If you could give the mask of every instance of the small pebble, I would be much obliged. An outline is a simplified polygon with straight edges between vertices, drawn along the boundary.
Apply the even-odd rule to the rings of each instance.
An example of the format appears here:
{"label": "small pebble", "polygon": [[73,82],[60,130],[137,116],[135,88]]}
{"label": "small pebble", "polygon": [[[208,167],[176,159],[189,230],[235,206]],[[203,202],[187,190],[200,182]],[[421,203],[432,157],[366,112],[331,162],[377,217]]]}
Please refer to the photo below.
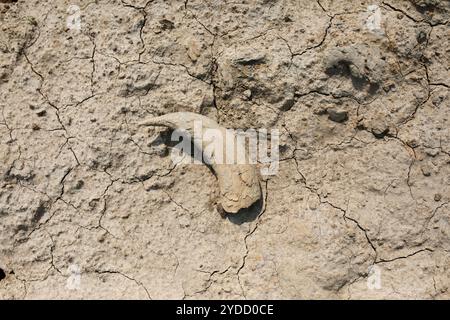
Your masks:
{"label": "small pebble", "polygon": [[243,94],[246,99],[250,99],[252,95],[252,94],[251,90],[248,89],[244,91]]}
{"label": "small pebble", "polygon": [[348,120],[348,113],[345,111],[339,111],[333,110],[329,109],[331,110],[327,110],[328,116],[328,118],[332,121],[340,123],[344,122]]}
{"label": "small pebble", "polygon": [[42,117],[46,115],[47,111],[46,113],[46,110],[41,110],[39,111],[35,114],[39,117]]}
{"label": "small pebble", "polygon": [[423,165],[421,168],[421,170],[424,176],[428,177],[431,176],[431,168],[427,165]]}

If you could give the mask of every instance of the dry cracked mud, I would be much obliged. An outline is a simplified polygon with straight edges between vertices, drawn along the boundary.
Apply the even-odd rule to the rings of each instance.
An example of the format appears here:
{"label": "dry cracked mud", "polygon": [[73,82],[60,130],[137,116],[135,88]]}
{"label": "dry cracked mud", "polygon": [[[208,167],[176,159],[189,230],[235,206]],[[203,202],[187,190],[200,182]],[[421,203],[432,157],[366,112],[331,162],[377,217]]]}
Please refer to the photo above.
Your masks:
{"label": "dry cracked mud", "polygon": [[[292,0],[201,1],[197,0],[0,1],[0,299],[70,298],[207,299],[325,298],[330,299],[450,298],[450,56],[449,1],[427,0],[396,1]],[[210,117],[225,127],[278,129],[281,135],[279,173],[262,177],[263,207],[222,219],[217,211],[217,180],[205,165],[173,164],[167,129],[138,126],[144,118],[182,111],[193,112]]]}

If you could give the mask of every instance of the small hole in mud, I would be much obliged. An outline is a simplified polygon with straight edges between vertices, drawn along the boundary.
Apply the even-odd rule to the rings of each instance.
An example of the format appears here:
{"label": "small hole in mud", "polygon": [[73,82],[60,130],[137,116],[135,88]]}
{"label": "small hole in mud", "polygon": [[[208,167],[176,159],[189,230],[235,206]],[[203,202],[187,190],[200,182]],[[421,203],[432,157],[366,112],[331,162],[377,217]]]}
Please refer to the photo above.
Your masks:
{"label": "small hole in mud", "polygon": [[6,275],[3,269],[0,268],[0,281],[4,279],[6,276]]}

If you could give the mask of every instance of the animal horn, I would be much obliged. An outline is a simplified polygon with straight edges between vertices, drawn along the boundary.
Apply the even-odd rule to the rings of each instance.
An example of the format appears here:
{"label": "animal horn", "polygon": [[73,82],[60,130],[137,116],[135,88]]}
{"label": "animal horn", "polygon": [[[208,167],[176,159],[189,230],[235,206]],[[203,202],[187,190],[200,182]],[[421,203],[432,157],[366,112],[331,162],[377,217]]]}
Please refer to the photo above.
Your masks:
{"label": "animal horn", "polygon": [[[210,118],[195,113],[187,112],[176,112],[157,117],[149,118],[140,123],[141,126],[160,126],[175,129],[185,130],[193,139],[195,147],[202,151],[204,156],[208,156],[211,167],[217,177],[220,191],[220,203],[219,212],[224,211],[227,213],[237,213],[238,211],[249,207],[261,199],[261,188],[256,166],[248,163],[225,164],[224,162],[218,163],[214,154],[210,155],[205,155],[205,148],[215,141],[205,141],[202,138],[200,144],[196,138],[194,130],[196,123],[201,124],[201,138],[207,129],[217,129],[223,139],[230,131],[218,124]],[[233,131],[232,137],[237,148],[243,148],[240,150],[245,150],[245,142],[237,138]],[[227,159],[226,151],[231,152],[237,149],[230,150],[226,146],[223,150],[223,159]]]}

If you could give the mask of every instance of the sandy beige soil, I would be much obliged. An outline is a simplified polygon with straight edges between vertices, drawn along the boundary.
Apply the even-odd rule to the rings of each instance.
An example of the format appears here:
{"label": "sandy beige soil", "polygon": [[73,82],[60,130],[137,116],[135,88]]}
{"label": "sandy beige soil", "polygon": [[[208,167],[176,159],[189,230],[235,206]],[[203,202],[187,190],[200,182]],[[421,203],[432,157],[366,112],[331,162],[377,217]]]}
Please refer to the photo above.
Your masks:
{"label": "sandy beige soil", "polygon": [[[205,299],[390,298],[450,299],[450,55],[449,2],[435,0],[387,1],[346,1],[342,0],[152,1],[72,1],[2,0],[0,10],[0,299],[72,298]],[[205,165],[172,164],[169,131],[159,128],[137,126],[144,118],[178,111],[188,111],[206,115],[225,127],[279,129],[281,163],[277,175],[262,177],[263,208],[222,219],[217,211],[217,180]]]}

